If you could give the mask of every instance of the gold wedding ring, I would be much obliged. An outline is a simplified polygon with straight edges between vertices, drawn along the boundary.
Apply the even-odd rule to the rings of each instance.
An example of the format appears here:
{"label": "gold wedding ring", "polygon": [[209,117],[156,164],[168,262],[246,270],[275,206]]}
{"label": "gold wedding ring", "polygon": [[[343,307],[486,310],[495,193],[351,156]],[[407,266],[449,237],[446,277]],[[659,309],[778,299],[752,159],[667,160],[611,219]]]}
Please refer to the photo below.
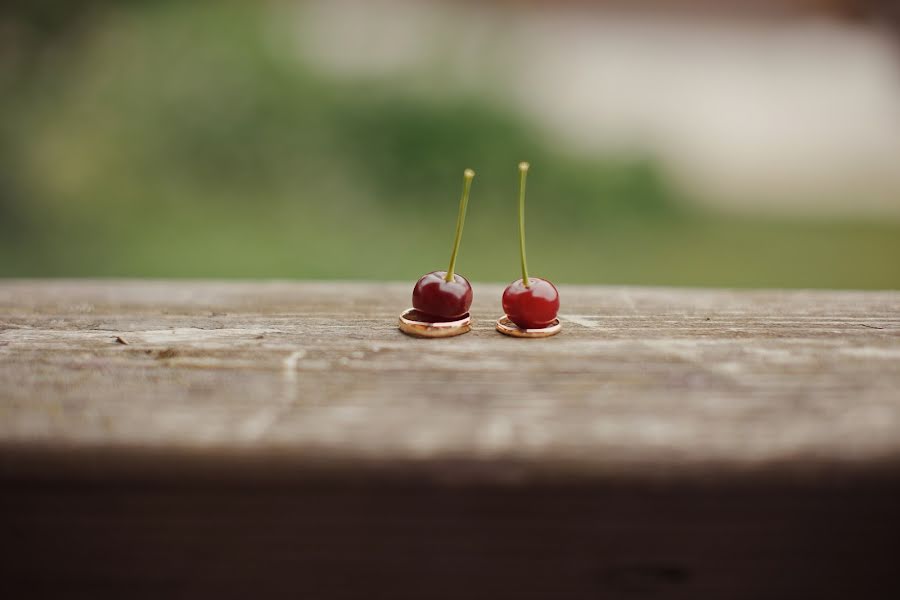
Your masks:
{"label": "gold wedding ring", "polygon": [[467,312],[462,318],[451,321],[438,321],[410,307],[399,316],[399,329],[409,335],[417,337],[432,338],[452,337],[466,333],[471,330],[471,321],[470,316]]}
{"label": "gold wedding ring", "polygon": [[555,335],[561,331],[561,324],[559,319],[555,319],[551,324],[546,327],[540,328],[521,328],[510,320],[508,316],[506,315],[497,320],[496,325],[497,331],[507,336],[526,338],[538,338],[549,337]]}

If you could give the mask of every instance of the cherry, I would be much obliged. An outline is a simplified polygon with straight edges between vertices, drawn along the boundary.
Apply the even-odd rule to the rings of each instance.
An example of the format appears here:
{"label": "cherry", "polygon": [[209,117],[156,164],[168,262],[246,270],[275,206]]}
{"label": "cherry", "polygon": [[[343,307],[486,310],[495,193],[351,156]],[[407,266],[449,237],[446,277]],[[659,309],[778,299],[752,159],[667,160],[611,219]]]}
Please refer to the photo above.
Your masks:
{"label": "cherry", "polygon": [[523,279],[516,280],[505,289],[502,298],[503,309],[510,320],[523,329],[543,328],[548,326],[556,319],[560,305],[558,292],[556,288],[550,281],[533,277],[529,280],[529,286],[525,286]]}
{"label": "cherry", "polygon": [[525,247],[525,234],[524,215],[526,180],[529,164],[523,161],[519,164],[520,178],[519,205],[519,235],[522,278],[511,283],[505,290],[502,297],[502,304],[504,311],[511,321],[521,328],[525,329],[546,328],[556,319],[560,305],[558,290],[549,280],[528,277]]}
{"label": "cherry", "polygon": [[475,174],[471,169],[465,169],[462,195],[460,200],[456,231],[449,267],[446,271],[433,271],[419,279],[414,288],[412,298],[414,308],[420,312],[438,319],[453,320],[463,317],[469,310],[473,296],[472,288],[468,280],[454,271],[462,235],[471,184]]}
{"label": "cherry", "polygon": [[468,312],[473,298],[473,293],[469,280],[458,274],[454,274],[452,281],[446,281],[446,271],[437,271],[426,274],[416,284],[413,291],[413,307],[417,310],[428,315],[448,320],[459,319]]}

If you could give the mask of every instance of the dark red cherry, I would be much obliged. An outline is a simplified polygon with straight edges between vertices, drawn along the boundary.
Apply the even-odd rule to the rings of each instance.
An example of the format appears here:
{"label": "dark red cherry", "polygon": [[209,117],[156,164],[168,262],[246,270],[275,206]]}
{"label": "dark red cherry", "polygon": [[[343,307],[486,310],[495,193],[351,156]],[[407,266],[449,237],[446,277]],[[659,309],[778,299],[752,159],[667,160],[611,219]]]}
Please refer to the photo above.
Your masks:
{"label": "dark red cherry", "polygon": [[558,291],[552,283],[544,279],[529,277],[529,287],[525,286],[522,279],[517,280],[510,284],[505,290],[502,297],[502,304],[504,312],[515,324],[524,329],[533,329],[547,327],[556,319],[560,305]]}
{"label": "dark red cherry", "polygon": [[468,280],[455,272],[450,282],[446,281],[446,271],[436,271],[427,274],[418,280],[414,288],[412,297],[413,307],[417,310],[428,315],[446,320],[454,320],[462,317],[468,312],[472,302],[473,294],[472,288]]}
{"label": "dark red cherry", "polygon": [[454,271],[461,241],[471,184],[475,174],[471,169],[465,169],[462,194],[460,199],[456,230],[448,270],[431,272],[419,279],[414,288],[412,298],[413,308],[435,320],[451,321],[459,319],[468,313],[474,295],[469,281]]}

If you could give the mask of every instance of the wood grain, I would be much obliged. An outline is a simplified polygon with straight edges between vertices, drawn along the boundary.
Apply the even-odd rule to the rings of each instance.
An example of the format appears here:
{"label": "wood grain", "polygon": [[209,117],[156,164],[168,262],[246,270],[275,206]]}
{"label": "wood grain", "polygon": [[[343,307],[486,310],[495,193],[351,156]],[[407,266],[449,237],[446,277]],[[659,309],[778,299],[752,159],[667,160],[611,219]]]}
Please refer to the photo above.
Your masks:
{"label": "wood grain", "polygon": [[458,338],[430,340],[407,338],[396,327],[397,315],[408,306],[411,284],[151,281],[4,281],[0,290],[0,534],[16,544],[4,553],[1,592],[78,596],[242,597],[248,590],[323,598],[596,597],[833,597],[898,591],[896,542],[900,534],[900,292],[744,291],[561,286],[563,334],[544,340],[509,339],[494,332],[502,286],[475,285],[474,331]]}

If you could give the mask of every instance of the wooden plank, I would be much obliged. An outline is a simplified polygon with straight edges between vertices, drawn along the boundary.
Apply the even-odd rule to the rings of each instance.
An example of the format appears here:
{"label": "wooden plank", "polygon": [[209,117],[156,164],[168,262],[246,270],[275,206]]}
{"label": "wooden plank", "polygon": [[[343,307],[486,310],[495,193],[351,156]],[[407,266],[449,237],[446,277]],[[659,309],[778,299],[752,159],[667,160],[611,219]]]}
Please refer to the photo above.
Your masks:
{"label": "wooden plank", "polygon": [[729,291],[562,286],[564,333],[546,340],[510,339],[493,332],[502,286],[475,285],[474,332],[458,338],[420,341],[399,333],[395,317],[408,306],[411,284],[147,281],[4,281],[0,294],[0,536],[17,542],[4,553],[0,588],[15,596],[90,595],[243,596],[250,589],[326,598],[595,597],[840,597],[900,591],[895,572],[900,504],[900,292]]}
{"label": "wooden plank", "polygon": [[0,380],[4,381],[0,438],[5,445],[78,445],[225,451],[238,449],[357,460],[499,458],[593,471],[659,471],[720,463],[729,469],[784,466],[805,461],[854,462],[895,456],[900,448],[900,293],[760,292],[562,287],[564,333],[546,340],[514,340],[494,333],[491,321],[499,315],[500,286],[478,285],[474,308],[475,332],[449,340],[417,340],[399,333],[395,318],[409,303],[409,285],[155,282],[26,282],[0,284]]}

